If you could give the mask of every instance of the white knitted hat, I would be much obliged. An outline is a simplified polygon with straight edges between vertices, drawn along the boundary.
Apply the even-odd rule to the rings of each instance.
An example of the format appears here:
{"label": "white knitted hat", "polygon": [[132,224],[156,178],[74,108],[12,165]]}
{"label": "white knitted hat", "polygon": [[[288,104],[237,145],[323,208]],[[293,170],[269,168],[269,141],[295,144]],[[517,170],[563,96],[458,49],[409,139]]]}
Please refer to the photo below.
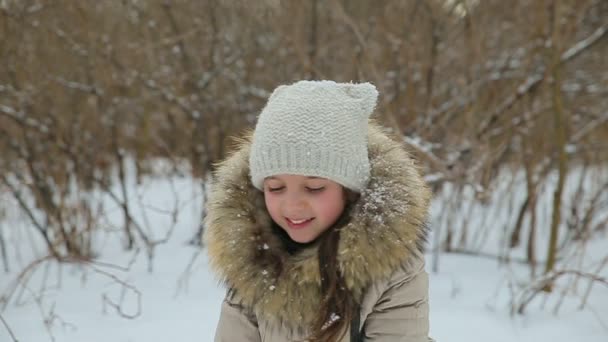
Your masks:
{"label": "white knitted hat", "polygon": [[255,187],[262,190],[264,178],[279,174],[294,174],[327,178],[355,191],[361,191],[367,182],[370,172],[367,145],[367,129],[369,117],[375,108],[378,95],[375,86],[369,83],[356,84],[350,83],[338,83],[331,81],[300,81],[293,84],[279,86],[274,90],[259,117],[253,137],[249,162],[252,182]]}

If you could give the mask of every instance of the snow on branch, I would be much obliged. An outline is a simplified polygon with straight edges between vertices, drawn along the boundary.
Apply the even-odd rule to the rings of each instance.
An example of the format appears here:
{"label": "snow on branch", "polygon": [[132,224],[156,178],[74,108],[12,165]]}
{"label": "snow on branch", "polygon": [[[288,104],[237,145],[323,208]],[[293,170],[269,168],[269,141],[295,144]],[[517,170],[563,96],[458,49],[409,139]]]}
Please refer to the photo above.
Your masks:
{"label": "snow on branch", "polygon": [[34,128],[41,132],[46,133],[49,131],[48,127],[37,120],[30,117],[27,117],[25,113],[17,110],[13,108],[6,105],[0,104],[0,115],[5,114],[3,115],[22,125]]}
{"label": "snow on branch", "polygon": [[405,136],[403,138],[405,143],[428,162],[437,170],[446,176],[450,174],[444,162],[432,152],[430,147],[433,144],[429,142],[424,142],[419,138],[413,138]]}
{"label": "snow on branch", "polygon": [[[505,99],[488,118],[481,123],[479,133],[477,134],[478,138],[487,133],[491,125],[497,120],[500,115],[509,109],[521,98],[542,83],[545,78],[547,67],[543,66],[534,74],[530,76],[520,85],[516,89],[516,91]],[[560,63],[564,63],[571,60],[583,51],[591,46],[605,36],[608,32],[608,26],[604,26],[599,28],[586,38],[576,43],[564,52],[561,56]]]}
{"label": "snow on branch", "polygon": [[599,41],[603,37],[608,33],[608,25],[599,28],[593,33],[588,37],[578,42],[571,47],[562,54],[561,59],[562,63],[572,59],[573,58],[584,50],[588,48]]}
{"label": "snow on branch", "polygon": [[52,77],[51,79],[60,84],[68,88],[98,95],[102,95],[104,94],[103,90],[93,85],[89,85],[73,81],[69,81],[64,79],[60,77]]}
{"label": "snow on branch", "polygon": [[607,112],[603,114],[603,115],[588,123],[573,135],[571,140],[575,143],[582,139],[583,137],[596,128],[605,123],[608,122],[608,110]]}

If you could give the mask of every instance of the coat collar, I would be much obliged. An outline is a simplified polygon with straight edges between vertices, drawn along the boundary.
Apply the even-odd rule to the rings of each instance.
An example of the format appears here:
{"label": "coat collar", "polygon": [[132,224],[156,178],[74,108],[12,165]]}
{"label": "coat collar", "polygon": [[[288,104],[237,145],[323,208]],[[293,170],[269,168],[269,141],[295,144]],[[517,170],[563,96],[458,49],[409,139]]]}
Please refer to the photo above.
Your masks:
{"label": "coat collar", "polygon": [[[292,326],[289,322],[311,322],[317,312],[320,299],[320,279],[316,253],[307,252],[291,255],[282,249],[280,239],[272,233],[269,216],[265,208],[263,193],[254,188],[250,180],[248,161],[251,138],[241,141],[235,152],[217,166],[215,179],[208,201],[204,240],[208,252],[210,265],[224,284],[235,291],[237,300],[246,307],[251,308],[258,317]],[[367,287],[373,282],[387,279],[397,269],[406,267],[422,254],[427,234],[426,223],[430,198],[430,192],[413,160],[400,144],[391,139],[375,123],[370,123],[368,134],[368,152],[371,168],[370,180],[352,209],[350,223],[342,229],[338,252],[338,263],[347,285],[359,301]],[[282,264],[282,271],[276,268]]]}

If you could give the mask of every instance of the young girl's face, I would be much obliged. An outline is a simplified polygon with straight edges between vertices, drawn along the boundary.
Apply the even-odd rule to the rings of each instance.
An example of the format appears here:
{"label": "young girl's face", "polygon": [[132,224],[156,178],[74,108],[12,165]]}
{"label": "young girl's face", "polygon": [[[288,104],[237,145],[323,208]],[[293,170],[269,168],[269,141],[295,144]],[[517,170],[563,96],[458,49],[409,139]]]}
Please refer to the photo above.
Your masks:
{"label": "young girl's face", "polygon": [[301,243],[306,243],[314,240],[337,221],[345,208],[345,195],[341,185],[324,178],[285,174],[269,177],[264,180],[264,192],[266,206],[273,220],[288,233],[292,240]]}

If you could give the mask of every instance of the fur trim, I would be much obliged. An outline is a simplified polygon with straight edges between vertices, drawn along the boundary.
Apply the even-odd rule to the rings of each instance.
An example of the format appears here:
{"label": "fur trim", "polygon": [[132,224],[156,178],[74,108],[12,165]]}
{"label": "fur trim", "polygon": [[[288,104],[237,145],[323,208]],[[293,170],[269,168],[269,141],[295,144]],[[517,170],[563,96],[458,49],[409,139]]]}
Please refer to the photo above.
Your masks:
{"label": "fur trim", "polygon": [[[250,140],[245,139],[234,153],[218,165],[215,175],[216,179],[209,197],[208,214],[205,220],[206,231],[204,237],[211,267],[226,286],[234,291],[236,301],[252,310],[257,316],[293,329],[306,326],[315,319],[320,301],[320,279],[316,252],[307,251],[291,256],[282,247],[280,239],[271,232],[271,219],[265,208],[263,193],[251,184],[248,163]],[[421,257],[426,240],[427,230],[426,222],[431,194],[413,160],[399,143],[391,139],[375,124],[370,124],[368,136],[368,152],[371,168],[371,177],[352,210],[350,223],[342,229],[338,252],[338,263],[347,285],[359,302],[370,283],[387,279],[399,268],[406,268],[417,258]],[[282,263],[283,269],[277,268]]]}

